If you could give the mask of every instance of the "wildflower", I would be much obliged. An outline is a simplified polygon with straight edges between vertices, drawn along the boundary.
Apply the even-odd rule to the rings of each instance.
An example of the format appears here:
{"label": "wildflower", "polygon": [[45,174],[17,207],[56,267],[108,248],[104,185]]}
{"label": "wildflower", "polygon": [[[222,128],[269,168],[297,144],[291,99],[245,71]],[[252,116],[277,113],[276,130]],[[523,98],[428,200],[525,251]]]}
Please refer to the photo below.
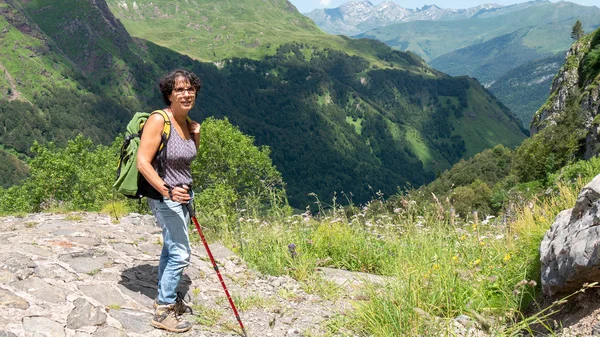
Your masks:
{"label": "wildflower", "polygon": [[472,226],[472,230],[475,231],[477,230],[477,224],[474,223]]}
{"label": "wildflower", "polygon": [[440,267],[439,264],[435,263],[433,266],[433,270],[437,270],[441,268]]}
{"label": "wildflower", "polygon": [[473,262],[473,266],[476,266],[480,264],[481,263],[481,259],[478,259]]}
{"label": "wildflower", "polygon": [[293,258],[295,258],[297,256],[297,252],[295,251],[296,249],[296,245],[292,243],[290,244],[288,244],[288,250],[292,257]]}
{"label": "wildflower", "polygon": [[528,285],[528,281],[527,280],[523,280],[519,282],[518,282],[515,287],[522,287],[526,285],[527,283]]}
{"label": "wildflower", "polygon": [[452,261],[455,262],[457,262],[459,258],[458,255],[456,255],[452,257]]}
{"label": "wildflower", "polygon": [[504,256],[503,261],[505,262],[509,261],[511,259],[511,255],[512,254],[508,253]]}
{"label": "wildflower", "polygon": [[462,235],[460,238],[461,242],[462,241],[466,240],[466,235]]}

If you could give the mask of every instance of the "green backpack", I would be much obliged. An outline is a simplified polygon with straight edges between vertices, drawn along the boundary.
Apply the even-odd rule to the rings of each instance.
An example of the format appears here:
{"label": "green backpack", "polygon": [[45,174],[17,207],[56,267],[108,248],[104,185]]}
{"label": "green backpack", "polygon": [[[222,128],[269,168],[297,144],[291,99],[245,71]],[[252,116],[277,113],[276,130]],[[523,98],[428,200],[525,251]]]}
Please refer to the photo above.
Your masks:
{"label": "green backpack", "polygon": [[156,199],[163,196],[153,188],[139,172],[137,168],[137,152],[139,147],[141,135],[146,121],[151,115],[157,113],[162,115],[165,121],[160,145],[155,158],[158,165],[157,170],[160,177],[164,179],[164,170],[163,165],[166,154],[166,145],[170,135],[170,120],[166,112],[162,110],[156,110],[151,113],[141,112],[136,112],[126,128],[125,138],[121,147],[116,180],[113,186],[118,192],[130,198],[134,198],[138,199],[145,196]]}

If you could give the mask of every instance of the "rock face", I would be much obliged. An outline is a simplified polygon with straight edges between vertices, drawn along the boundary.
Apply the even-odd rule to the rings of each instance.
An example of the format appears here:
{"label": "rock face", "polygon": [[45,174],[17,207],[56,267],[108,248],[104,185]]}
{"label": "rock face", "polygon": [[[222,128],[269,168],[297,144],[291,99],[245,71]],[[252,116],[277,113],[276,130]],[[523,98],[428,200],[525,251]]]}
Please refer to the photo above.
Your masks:
{"label": "rock face", "polygon": [[541,275],[542,290],[545,294],[550,295],[573,292],[580,289],[584,283],[600,281],[600,214],[598,213],[600,205],[600,174],[587,185],[582,190],[574,207],[559,213],[550,229],[545,235],[540,247]]}
{"label": "rock face", "polygon": [[564,113],[570,100],[574,100],[581,107],[581,111],[588,134],[585,141],[585,146],[584,159],[588,159],[600,153],[600,127],[595,117],[600,114],[600,89],[597,79],[593,78],[585,80],[579,76],[585,71],[583,70],[588,61],[586,57],[592,47],[592,40],[589,36],[578,42],[573,44],[566,56],[566,62],[552,82],[551,93],[547,102],[534,114],[530,127],[531,135],[538,133],[547,126],[556,124],[559,116]]}
{"label": "rock face", "polygon": [[[149,324],[153,314],[153,301],[156,295],[158,257],[161,249],[161,229],[156,226],[152,216],[132,214],[115,223],[108,216],[89,213],[70,214],[33,214],[22,217],[0,217],[0,337],[31,337],[35,336],[78,337],[89,336],[156,337],[173,335],[154,328]],[[333,302],[302,290],[302,284],[286,276],[278,277],[264,275],[247,267],[243,261],[223,246],[210,244],[228,289],[233,296],[249,336],[268,336],[273,337],[323,335],[326,321],[351,309],[349,294]],[[192,246],[192,257],[178,290],[182,292],[194,310],[193,314],[186,314],[186,319],[195,323],[193,329],[184,335],[191,337],[239,336],[238,326],[217,276],[201,243]],[[355,281],[345,283],[343,275],[337,275],[336,282],[354,287]]]}

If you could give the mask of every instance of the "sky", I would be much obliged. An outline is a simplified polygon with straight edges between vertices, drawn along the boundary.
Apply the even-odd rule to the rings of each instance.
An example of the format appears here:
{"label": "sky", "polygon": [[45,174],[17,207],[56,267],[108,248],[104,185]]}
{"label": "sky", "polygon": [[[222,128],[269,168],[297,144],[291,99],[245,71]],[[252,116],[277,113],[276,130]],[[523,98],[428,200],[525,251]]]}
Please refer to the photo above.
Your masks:
{"label": "sky", "polygon": [[[463,9],[489,3],[494,3],[502,5],[510,5],[512,4],[526,2],[526,0],[450,0],[391,0],[394,2],[403,7],[412,9],[419,8],[425,5],[430,5],[434,4],[441,8]],[[302,13],[306,13],[318,8],[334,8],[338,7],[342,4],[352,0],[288,0]],[[569,0],[569,2],[573,2],[582,5],[600,7],[600,0]],[[371,3],[378,4],[387,0],[370,0]],[[558,2],[555,0],[550,0],[553,2]]]}

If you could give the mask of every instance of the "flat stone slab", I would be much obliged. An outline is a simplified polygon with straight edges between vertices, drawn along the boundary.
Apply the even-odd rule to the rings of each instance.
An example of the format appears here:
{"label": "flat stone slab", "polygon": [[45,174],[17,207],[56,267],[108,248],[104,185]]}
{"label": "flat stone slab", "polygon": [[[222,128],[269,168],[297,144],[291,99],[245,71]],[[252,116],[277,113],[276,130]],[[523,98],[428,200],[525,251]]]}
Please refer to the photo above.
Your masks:
{"label": "flat stone slab", "polygon": [[72,268],[79,273],[84,273],[88,274],[100,270],[112,261],[103,252],[97,252],[93,250],[89,251],[79,252],[67,254],[60,256],[60,260],[66,263]]}
{"label": "flat stone slab", "polygon": [[90,302],[83,298],[77,298],[73,303],[75,306],[69,315],[67,319],[67,328],[75,330],[85,326],[92,326],[101,325],[106,322],[107,316],[105,312],[98,308],[93,306]]}
{"label": "flat stone slab", "polygon": [[37,277],[33,277],[28,279],[11,283],[10,285],[22,291],[26,292],[35,297],[48,302],[56,303],[60,303],[66,301],[66,291],[59,287],[48,284],[47,282]]}
{"label": "flat stone slab", "polygon": [[0,288],[0,306],[11,308],[15,308],[24,310],[29,308],[29,303],[24,299],[16,295],[10,291]]}
{"label": "flat stone slab", "polygon": [[368,283],[385,284],[385,277],[378,275],[371,274],[362,272],[355,272],[338,269],[329,268],[325,267],[319,267],[318,270],[320,275],[325,279],[333,282],[339,285],[358,285]]}
{"label": "flat stone slab", "polygon": [[124,306],[128,304],[127,300],[116,290],[109,285],[99,284],[101,285],[81,285],[77,287],[86,295],[92,298],[106,306]]}
{"label": "flat stone slab", "polygon": [[[221,244],[219,243],[211,243],[210,245],[209,243],[209,248],[213,256],[216,260],[225,259],[233,256],[237,256],[233,252]],[[209,258],[208,257],[208,255],[204,247],[204,245],[201,245],[201,249],[197,249],[197,254],[203,257]]]}
{"label": "flat stone slab", "polygon": [[125,337],[128,335],[123,331],[114,327],[108,326],[102,326],[97,329],[92,335],[94,337]]}
{"label": "flat stone slab", "polygon": [[33,336],[58,337],[66,337],[65,331],[62,324],[49,319],[45,317],[25,317],[23,320],[23,326],[25,331],[33,334]]}
{"label": "flat stone slab", "polygon": [[122,324],[124,329],[131,332],[140,333],[140,334],[149,332],[155,329],[149,324],[152,318],[152,314],[120,310],[111,310],[110,313],[111,317],[115,318]]}

